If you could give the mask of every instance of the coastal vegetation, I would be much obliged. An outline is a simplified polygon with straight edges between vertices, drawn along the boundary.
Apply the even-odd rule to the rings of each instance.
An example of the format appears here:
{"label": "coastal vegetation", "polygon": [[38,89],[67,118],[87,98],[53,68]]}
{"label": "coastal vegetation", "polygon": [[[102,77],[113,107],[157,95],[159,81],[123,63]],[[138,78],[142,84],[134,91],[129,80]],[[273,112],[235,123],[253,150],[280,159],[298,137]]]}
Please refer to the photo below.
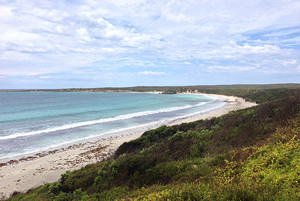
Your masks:
{"label": "coastal vegetation", "polygon": [[111,158],[62,175],[59,181],[30,190],[26,193],[15,193],[9,200],[300,200],[300,138],[300,89],[294,86],[286,88],[266,87],[261,86],[241,88],[246,86],[240,85],[240,88],[212,88],[191,87],[185,88],[176,87],[167,89],[159,88],[154,89],[158,91],[181,92],[192,91],[240,96],[247,100],[259,103],[257,106],[241,110],[231,112],[220,117],[172,126],[165,126],[152,130],[147,131],[138,139],[122,144]]}

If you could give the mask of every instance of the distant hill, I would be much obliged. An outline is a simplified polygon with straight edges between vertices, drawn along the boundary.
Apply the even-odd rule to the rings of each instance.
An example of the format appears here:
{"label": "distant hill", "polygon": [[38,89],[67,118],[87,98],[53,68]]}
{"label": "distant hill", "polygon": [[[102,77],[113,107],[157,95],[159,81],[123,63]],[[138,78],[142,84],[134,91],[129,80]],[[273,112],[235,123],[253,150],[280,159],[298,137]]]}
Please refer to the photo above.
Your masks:
{"label": "distant hill", "polygon": [[218,90],[232,90],[247,89],[251,90],[274,89],[296,89],[300,88],[300,84],[295,83],[292,83],[288,84],[252,84],[248,85],[244,84],[230,85],[206,85],[184,86],[146,86],[124,87],[116,87],[94,88],[77,88],[55,89],[39,89],[17,90],[8,90],[4,89],[0,91],[43,91],[48,92],[46,91],[68,92],[78,92],[82,91],[99,92],[132,92],[130,91],[139,92],[158,91],[162,92],[164,91],[185,92],[189,91],[194,92],[198,90],[199,91]]}

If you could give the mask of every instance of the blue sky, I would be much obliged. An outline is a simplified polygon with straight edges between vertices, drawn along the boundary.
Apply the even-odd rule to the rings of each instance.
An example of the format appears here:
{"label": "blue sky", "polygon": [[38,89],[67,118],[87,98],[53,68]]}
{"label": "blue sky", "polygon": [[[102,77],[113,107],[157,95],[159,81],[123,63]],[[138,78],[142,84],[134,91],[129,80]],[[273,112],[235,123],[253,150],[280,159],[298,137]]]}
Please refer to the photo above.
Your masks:
{"label": "blue sky", "polygon": [[18,1],[10,0],[0,0],[0,89],[39,88],[97,87],[118,86],[163,85],[246,84],[271,83],[300,83],[300,0],[253,0],[249,1],[235,0],[221,0],[217,1],[201,0],[122,0],[96,1],[92,0],[82,1],[73,0],[40,1],[22,0]]}

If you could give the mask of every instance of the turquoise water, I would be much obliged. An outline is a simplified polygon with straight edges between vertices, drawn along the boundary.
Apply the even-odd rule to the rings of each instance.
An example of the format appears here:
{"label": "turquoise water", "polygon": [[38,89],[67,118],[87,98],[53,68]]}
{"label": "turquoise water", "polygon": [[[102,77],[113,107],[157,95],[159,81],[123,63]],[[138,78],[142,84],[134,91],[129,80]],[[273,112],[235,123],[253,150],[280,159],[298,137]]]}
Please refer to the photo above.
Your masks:
{"label": "turquoise water", "polygon": [[7,93],[0,93],[0,159],[4,158],[41,150],[61,145],[65,143],[74,142],[95,137],[99,137],[113,131],[136,127],[154,122],[182,117],[190,115],[213,108],[221,107],[224,103],[220,100],[214,99],[206,96],[182,94],[168,95],[164,95],[152,93],[96,93],[74,92],[70,93],[54,92],[34,92],[30,93],[26,92],[11,92]]}

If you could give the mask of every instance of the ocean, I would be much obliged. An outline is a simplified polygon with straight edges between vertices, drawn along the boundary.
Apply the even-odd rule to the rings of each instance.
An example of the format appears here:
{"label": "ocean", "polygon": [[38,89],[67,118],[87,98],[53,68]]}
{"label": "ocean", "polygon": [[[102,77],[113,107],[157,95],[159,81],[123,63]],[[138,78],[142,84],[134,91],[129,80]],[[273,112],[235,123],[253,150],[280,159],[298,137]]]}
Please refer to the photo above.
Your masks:
{"label": "ocean", "polygon": [[129,128],[132,129],[158,122],[166,123],[172,120],[196,115],[220,108],[226,104],[223,100],[201,95],[187,94],[178,94],[166,95],[155,93],[103,93],[81,92],[4,92],[0,94],[0,159],[8,158],[55,148],[63,145],[107,137],[112,136],[114,132],[119,134]]}

